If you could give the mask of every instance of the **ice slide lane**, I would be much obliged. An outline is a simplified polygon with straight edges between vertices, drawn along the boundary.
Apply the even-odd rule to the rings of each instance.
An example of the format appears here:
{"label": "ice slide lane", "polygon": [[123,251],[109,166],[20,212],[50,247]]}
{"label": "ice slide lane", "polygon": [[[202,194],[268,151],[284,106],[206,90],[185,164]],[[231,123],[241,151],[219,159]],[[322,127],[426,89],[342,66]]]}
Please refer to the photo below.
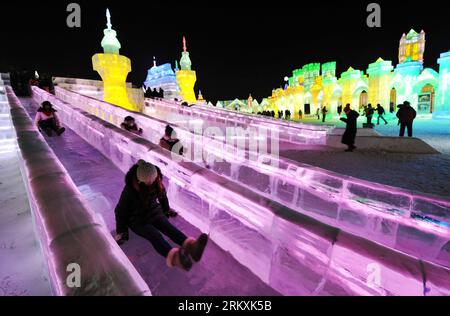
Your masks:
{"label": "ice slide lane", "polygon": [[[354,236],[346,232],[292,211],[237,184],[226,180],[205,169],[188,162],[179,163],[172,160],[171,154],[148,141],[124,131],[103,120],[36,88],[34,92],[36,101],[50,100],[58,110],[63,122],[74,129],[84,139],[108,157],[121,171],[126,171],[132,162],[141,157],[160,165],[168,181],[168,195],[176,209],[181,211],[181,215],[203,231],[209,232],[211,237],[221,248],[229,250],[233,256],[267,284],[286,295],[446,295],[450,290],[450,270],[377,244],[372,241]],[[373,273],[383,275],[378,285],[368,281]],[[95,99],[96,110],[101,109]],[[445,260],[445,249],[440,260]],[[382,227],[390,229],[382,222]],[[104,112],[101,116],[110,117]]]}
{"label": "ice slide lane", "polygon": [[[260,156],[263,160],[254,161],[250,160],[243,164],[232,155],[223,162],[217,160],[207,167],[217,174],[246,187],[258,194],[320,221],[348,232],[420,258],[426,260],[449,266],[448,254],[450,233],[450,200],[429,196],[418,193],[382,185],[345,176],[283,158],[276,159],[268,155]],[[102,119],[107,120],[118,127],[124,116],[133,115],[138,123],[144,130],[143,137],[157,144],[166,122],[138,113],[133,113],[116,106],[57,87],[56,94],[59,102],[63,100],[88,112]],[[222,158],[227,153],[220,149],[222,142],[206,138],[193,139],[190,132],[173,125],[184,144],[192,145],[194,141],[201,144],[206,151],[214,153],[215,148],[219,148],[218,158]],[[185,112],[191,109],[177,107],[173,116],[176,120],[177,111]],[[278,162],[277,168],[270,164],[274,161]],[[185,122],[189,122],[189,117],[185,117]]]}
{"label": "ice slide lane", "polygon": [[[217,246],[214,242],[210,242],[201,262],[193,267],[191,271],[187,273],[167,267],[164,259],[157,254],[149,243],[132,233],[130,240],[121,247],[140,274],[147,283],[153,295],[192,295],[196,296],[215,295],[248,295],[267,296],[278,295],[280,294],[265,284],[247,269],[240,264],[228,253]],[[71,130],[67,129],[63,137],[46,138],[47,142],[70,174],[73,180],[90,204],[104,220],[109,230],[113,233],[115,228],[114,209],[124,185],[124,174],[106,157]],[[200,231],[180,217],[170,220],[184,232],[188,235],[197,236]],[[20,98],[21,102],[31,116],[35,114],[37,104],[29,98]]]}

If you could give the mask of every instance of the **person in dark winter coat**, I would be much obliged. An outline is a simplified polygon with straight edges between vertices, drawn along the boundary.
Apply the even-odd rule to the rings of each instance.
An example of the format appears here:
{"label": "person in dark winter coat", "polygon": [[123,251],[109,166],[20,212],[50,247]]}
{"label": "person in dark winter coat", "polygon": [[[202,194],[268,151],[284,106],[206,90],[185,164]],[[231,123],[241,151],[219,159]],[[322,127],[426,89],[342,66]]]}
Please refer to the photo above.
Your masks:
{"label": "person in dark winter coat", "polygon": [[399,106],[399,109],[396,116],[399,120],[400,128],[400,137],[404,137],[405,131],[406,128],[408,131],[408,137],[412,137],[413,135],[413,122],[417,116],[417,112],[411,107],[409,102],[405,101],[402,106]]}
{"label": "person in dark winter coat", "polygon": [[140,129],[136,123],[135,124],[135,120],[133,117],[129,116],[127,116],[126,118],[125,116],[124,122],[121,123],[121,128],[133,133],[137,135],[142,135],[143,131],[141,127]]}
{"label": "person in dark winter coat", "polygon": [[158,97],[162,99],[164,98],[164,91],[160,86],[158,93]]}
{"label": "person in dark winter coat", "polygon": [[[160,255],[166,258],[166,262],[169,267],[177,267],[184,270],[189,271],[192,266],[193,261],[196,262],[200,261],[208,240],[207,234],[202,234],[196,239],[188,237],[169,222],[168,218],[178,215],[171,210],[164,186],[162,180],[162,175],[159,168],[141,159],[138,163],[132,166],[126,175],[125,180],[125,186],[115,209],[116,229],[116,235],[115,239],[119,245],[122,244],[129,239],[128,231],[129,227],[133,232],[149,241]],[[173,247],[163,238],[162,234],[166,235],[175,243],[182,247]]]}
{"label": "person in dark winter coat", "polygon": [[337,108],[337,112],[339,116],[341,116],[342,110],[343,109],[342,105],[339,105]]}
{"label": "person in dark winter coat", "polygon": [[52,104],[48,101],[44,101],[41,105],[36,114],[34,121],[40,131],[44,131],[50,138],[54,130],[59,137],[65,130],[65,128],[61,126],[60,122],[56,113],[57,111],[53,109]]}
{"label": "person in dark winter coat", "polygon": [[356,148],[354,145],[357,132],[357,120],[359,116],[359,113],[355,111],[350,109],[350,105],[349,104],[345,107],[344,111],[347,117],[345,118],[341,118],[340,120],[346,123],[346,128],[342,138],[342,143],[348,146],[348,148],[345,152],[351,152]]}
{"label": "person in dark winter coat", "polygon": [[386,126],[388,123],[384,117],[385,111],[383,107],[379,104],[377,104],[377,106],[376,110],[378,114],[377,123],[378,126],[380,122],[380,119],[384,121]]}
{"label": "person in dark winter coat", "polygon": [[327,106],[323,106],[321,110],[322,114],[322,121],[324,124],[326,117],[326,115],[328,111],[326,107]]}
{"label": "person in dark winter coat", "polygon": [[179,140],[177,137],[176,133],[170,125],[166,125],[164,136],[160,139],[159,145],[164,148],[172,152],[173,151],[177,152],[179,155],[183,155],[183,153],[184,149]]}
{"label": "person in dark winter coat", "polygon": [[367,119],[367,125],[372,126],[372,119],[374,114],[374,110],[372,106],[372,104],[368,104],[367,108],[365,108],[364,113]]}

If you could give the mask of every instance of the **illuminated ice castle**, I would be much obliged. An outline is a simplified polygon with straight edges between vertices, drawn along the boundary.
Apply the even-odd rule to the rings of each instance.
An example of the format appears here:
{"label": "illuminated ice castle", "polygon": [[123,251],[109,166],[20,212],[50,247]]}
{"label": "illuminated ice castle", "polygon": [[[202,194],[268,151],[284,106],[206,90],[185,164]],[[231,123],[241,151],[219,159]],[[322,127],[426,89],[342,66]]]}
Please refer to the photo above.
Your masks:
{"label": "illuminated ice castle", "polygon": [[299,109],[305,114],[312,114],[321,106],[325,106],[335,114],[339,105],[351,104],[353,108],[358,109],[369,103],[373,105],[380,104],[386,108],[395,111],[397,104],[409,101],[419,114],[437,118],[450,117],[450,52],[443,53],[438,61],[440,68],[439,73],[432,69],[423,67],[425,44],[425,31],[418,33],[412,30],[407,34],[403,34],[399,48],[399,64],[394,68],[391,61],[384,60],[380,58],[369,65],[366,73],[351,67],[338,78],[336,76],[336,61],[323,64],[315,63],[305,65],[300,69],[294,70],[292,75],[289,79],[289,85],[284,89],[276,89],[268,99],[268,104],[264,106],[266,110],[284,110],[288,109],[293,113],[298,113]]}
{"label": "illuminated ice castle", "polygon": [[164,89],[164,98],[170,99],[174,99],[179,98],[179,89],[175,73],[172,68],[170,63],[163,64],[159,66],[156,65],[156,60],[154,57],[153,66],[149,70],[144,84],[146,88],[155,89],[159,90],[159,88]]}
{"label": "illuminated ice castle", "polygon": [[[180,99],[191,104],[197,103],[197,101],[194,90],[196,79],[196,72],[191,69],[192,65],[187,49],[185,36],[183,38],[183,50],[180,62],[181,69],[178,69],[178,61],[175,61],[175,72],[169,63],[158,66],[157,67],[155,59],[154,62],[153,67],[148,70],[148,73],[144,84],[146,88],[157,89],[162,88],[164,91],[164,98],[169,99]],[[205,101],[199,94],[199,99],[200,103],[205,103]]]}

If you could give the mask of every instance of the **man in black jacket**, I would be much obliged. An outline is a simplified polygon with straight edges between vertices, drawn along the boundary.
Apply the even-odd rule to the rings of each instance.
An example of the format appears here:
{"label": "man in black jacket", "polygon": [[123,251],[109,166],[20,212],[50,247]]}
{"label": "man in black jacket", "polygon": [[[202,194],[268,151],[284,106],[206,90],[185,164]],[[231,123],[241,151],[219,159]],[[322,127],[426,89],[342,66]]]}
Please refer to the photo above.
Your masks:
{"label": "man in black jacket", "polygon": [[346,128],[342,138],[342,143],[348,146],[348,148],[345,152],[351,152],[356,148],[354,145],[357,132],[357,120],[359,116],[359,114],[355,111],[350,109],[350,104],[347,104],[344,110],[345,113],[347,117],[345,118],[341,118],[340,120],[346,123]]}
{"label": "man in black jacket", "polygon": [[405,101],[398,111],[396,116],[399,120],[400,128],[400,137],[404,137],[405,131],[406,127],[408,131],[408,136],[411,137],[413,136],[413,122],[416,117],[417,113],[410,105],[409,101]]}
{"label": "man in black jacket", "polygon": [[[207,234],[202,234],[196,239],[187,237],[167,220],[168,217],[176,216],[175,212],[171,211],[169,203],[162,180],[162,175],[159,168],[141,159],[138,163],[131,167],[125,178],[125,186],[115,210],[116,226],[116,241],[121,244],[128,240],[128,228],[138,235],[148,240],[159,254],[166,258],[167,265],[170,267],[176,267],[189,271],[192,265],[192,260],[196,262],[200,261],[208,240]],[[165,235],[181,247],[172,247],[163,237],[161,233]]]}

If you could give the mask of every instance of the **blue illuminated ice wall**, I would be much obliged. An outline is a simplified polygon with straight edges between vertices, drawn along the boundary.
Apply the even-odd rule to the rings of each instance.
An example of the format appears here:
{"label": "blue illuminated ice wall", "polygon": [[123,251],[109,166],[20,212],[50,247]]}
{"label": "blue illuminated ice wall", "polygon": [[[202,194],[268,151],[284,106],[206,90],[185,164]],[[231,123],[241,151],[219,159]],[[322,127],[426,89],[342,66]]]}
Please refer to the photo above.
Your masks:
{"label": "blue illuminated ice wall", "polygon": [[156,62],[154,62],[154,66],[149,69],[148,72],[147,77],[144,83],[145,87],[153,90],[155,87],[157,90],[161,87],[164,91],[164,98],[170,99],[179,98],[178,86],[175,73],[172,69],[170,63],[163,64],[156,67]]}

